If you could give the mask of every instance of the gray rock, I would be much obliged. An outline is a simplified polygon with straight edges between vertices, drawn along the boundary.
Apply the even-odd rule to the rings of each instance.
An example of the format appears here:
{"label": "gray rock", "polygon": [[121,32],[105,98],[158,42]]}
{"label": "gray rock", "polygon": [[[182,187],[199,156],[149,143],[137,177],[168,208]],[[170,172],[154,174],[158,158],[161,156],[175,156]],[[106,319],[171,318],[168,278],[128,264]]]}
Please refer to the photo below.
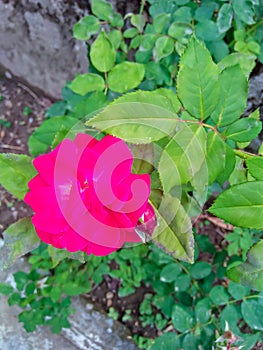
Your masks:
{"label": "gray rock", "polygon": [[7,4],[0,1],[0,64],[10,71],[16,76],[26,81],[32,86],[39,88],[55,98],[61,98],[61,89],[65,84],[67,80],[73,79],[76,74],[86,72],[88,67],[85,43],[74,40],[72,33],[72,28],[78,17],[85,15],[85,10],[81,10],[76,3],[66,3],[62,0],[54,1],[42,0],[38,1],[32,0],[19,2],[14,0],[10,0]]}
{"label": "gray rock", "polygon": [[99,350],[104,350],[108,349],[115,350],[134,350],[138,349],[135,344],[131,341],[131,337],[124,326],[110,318],[105,314],[100,311],[96,310],[94,305],[86,302],[86,300],[82,298],[73,298],[72,306],[78,311],[70,317],[71,329],[63,329],[62,334],[75,345],[80,349]]}

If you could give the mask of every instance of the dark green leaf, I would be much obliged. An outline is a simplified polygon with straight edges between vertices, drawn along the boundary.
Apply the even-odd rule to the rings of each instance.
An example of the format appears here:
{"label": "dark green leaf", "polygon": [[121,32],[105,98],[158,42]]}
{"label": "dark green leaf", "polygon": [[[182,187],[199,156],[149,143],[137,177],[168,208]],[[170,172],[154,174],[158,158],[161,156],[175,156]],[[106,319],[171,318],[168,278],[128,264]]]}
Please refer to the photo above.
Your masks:
{"label": "dark green leaf", "polygon": [[224,329],[226,328],[226,322],[227,322],[231,331],[235,333],[238,332],[239,334],[239,329],[237,326],[239,319],[240,321],[241,316],[238,306],[234,304],[228,304],[230,305],[226,305],[222,311],[220,316],[220,320],[221,328]]}
{"label": "dark green leaf", "polygon": [[1,170],[0,175],[0,183],[4,188],[15,196],[19,199],[23,199],[28,190],[28,183],[37,173],[32,163],[32,159],[27,155],[7,153],[2,153],[0,156],[0,166]]}
{"label": "dark green leaf", "polygon": [[211,19],[212,16],[216,6],[215,7],[215,3],[211,2],[213,3],[208,2],[208,3],[201,4],[201,6],[196,9],[194,17],[196,21],[202,22]]}
{"label": "dark green leaf", "polygon": [[220,38],[220,34],[219,33],[218,28],[215,22],[211,20],[205,20],[205,21],[197,23],[195,27],[195,32],[197,37],[202,40],[205,41],[216,41]]}
{"label": "dark green leaf", "polygon": [[177,277],[180,273],[181,272],[181,268],[178,264],[174,263],[171,263],[167,265],[161,270],[160,276],[160,280],[163,282],[167,282],[167,283],[175,281]]}
{"label": "dark green leaf", "polygon": [[248,287],[240,285],[240,284],[230,281],[228,285],[228,291],[235,300],[240,300],[242,299],[249,294],[250,290]]}
{"label": "dark green leaf", "polygon": [[262,319],[263,311],[263,305],[261,304],[256,300],[244,300],[241,305],[241,309],[242,315],[244,319],[251,328],[251,329],[256,330],[263,331],[263,317]]}
{"label": "dark green leaf", "polygon": [[191,279],[189,275],[185,274],[178,275],[174,283],[174,289],[176,292],[180,292],[187,291],[189,288],[191,281]]}
{"label": "dark green leaf", "polygon": [[61,130],[62,125],[69,131],[79,122],[74,118],[66,116],[58,116],[51,119],[45,120],[42,122],[41,126],[34,131],[29,138],[28,143],[29,150],[32,156],[36,156],[46,152],[49,146],[51,146],[56,134]]}
{"label": "dark green leaf", "polygon": [[13,292],[13,288],[10,284],[6,283],[0,283],[0,294],[7,295],[11,294]]}
{"label": "dark green leaf", "polygon": [[198,301],[195,307],[195,312],[196,320],[198,323],[205,324],[210,320],[211,316],[211,301],[208,299],[210,298],[205,298],[199,301]]}
{"label": "dark green leaf", "polygon": [[190,272],[191,276],[195,279],[202,279],[206,277],[211,273],[212,269],[212,265],[207,262],[198,261],[190,268]]}
{"label": "dark green leaf", "polygon": [[192,315],[187,311],[179,305],[175,305],[173,310],[172,319],[173,324],[176,330],[183,333],[184,332],[189,331],[189,329],[191,329],[194,323],[194,319]]}
{"label": "dark green leaf", "polygon": [[210,298],[215,305],[223,305],[227,303],[230,297],[225,288],[223,287],[225,286],[218,285],[214,287],[213,287],[210,292],[209,295]]}
{"label": "dark green leaf", "polygon": [[165,333],[161,336],[155,339],[154,343],[150,348],[150,350],[173,350],[180,347],[180,339],[176,333],[170,332],[169,333]]}

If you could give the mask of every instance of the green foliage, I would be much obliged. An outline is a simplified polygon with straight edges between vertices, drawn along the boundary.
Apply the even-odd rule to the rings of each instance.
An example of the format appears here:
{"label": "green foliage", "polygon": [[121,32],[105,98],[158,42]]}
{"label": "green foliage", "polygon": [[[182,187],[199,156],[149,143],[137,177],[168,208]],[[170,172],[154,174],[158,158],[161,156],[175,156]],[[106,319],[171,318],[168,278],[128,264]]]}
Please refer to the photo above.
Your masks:
{"label": "green foliage", "polygon": [[263,181],[252,181],[250,182],[244,183],[233,186],[229,189],[222,193],[216,200],[211,208],[209,209],[212,213],[237,226],[242,227],[261,229],[263,228],[262,214],[263,208]]}
{"label": "green foliage", "polygon": [[[227,255],[216,251],[207,236],[198,235],[195,253],[196,260],[193,265],[176,261],[171,257],[152,244],[123,249],[105,257],[86,256],[84,265],[78,261],[74,255],[58,250],[57,253],[74,259],[65,259],[58,262],[54,250],[50,259],[50,250],[43,242],[37,249],[33,251],[29,261],[31,268],[29,272],[18,272],[14,274],[16,288],[14,289],[7,284],[0,284],[0,294],[9,295],[9,305],[18,305],[25,310],[18,316],[27,331],[34,331],[38,325],[46,325],[51,327],[52,332],[57,333],[64,327],[70,327],[68,317],[73,311],[70,306],[70,297],[83,293],[89,293],[94,286],[101,283],[104,275],[119,279],[120,283],[118,294],[120,298],[133,294],[142,283],[146,283],[151,291],[144,295],[142,302],[138,306],[140,323],[142,327],[156,327],[163,335],[153,341],[135,337],[136,342],[144,349],[153,349],[183,347],[194,342],[194,349],[201,347],[210,350],[214,344],[217,332],[224,335],[225,321],[229,324],[230,330],[243,339],[240,345],[246,345],[245,349],[251,349],[258,339],[262,328],[261,312],[262,306],[262,295],[254,292],[248,288],[234,282],[226,282],[223,265],[227,264]],[[131,310],[119,311],[112,306],[108,309],[109,316],[116,320],[120,319],[127,324],[132,321]],[[200,260],[202,253],[209,251],[209,262]],[[114,262],[115,269],[108,268]],[[243,333],[243,328],[247,331],[249,326],[249,333]],[[170,323],[169,328],[170,332],[166,333],[166,329]]]}
{"label": "green foliage", "polygon": [[247,260],[243,263],[241,263],[235,266],[230,268],[227,273],[228,277],[235,281],[235,282],[240,283],[254,289],[261,291],[263,288],[263,266],[262,262],[263,240],[260,241],[250,249],[247,255]]}
{"label": "green foliage", "polygon": [[0,182],[5,189],[14,195],[19,199],[23,199],[28,190],[28,181],[36,175],[36,171],[32,164],[32,159],[26,155],[13,154],[9,153],[0,154],[0,165],[1,169],[0,178]]}
{"label": "green foliage", "polygon": [[31,218],[23,218],[8,227],[3,233],[4,242],[4,246],[0,250],[0,270],[3,270],[9,267],[20,257],[26,254],[35,248],[39,243],[39,239],[31,222]]}

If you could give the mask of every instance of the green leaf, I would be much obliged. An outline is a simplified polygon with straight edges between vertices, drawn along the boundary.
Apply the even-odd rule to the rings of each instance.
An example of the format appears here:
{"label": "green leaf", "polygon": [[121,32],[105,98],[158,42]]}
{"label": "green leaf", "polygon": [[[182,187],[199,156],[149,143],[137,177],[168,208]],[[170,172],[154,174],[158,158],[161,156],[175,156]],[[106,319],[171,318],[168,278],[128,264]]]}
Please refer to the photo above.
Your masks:
{"label": "green leaf", "polygon": [[215,200],[214,204],[210,207],[209,211],[215,215],[236,226],[250,228],[263,229],[263,181],[255,181],[253,182],[243,183],[232,187],[225,191]]}
{"label": "green leaf", "polygon": [[211,19],[212,16],[215,9],[214,3],[203,3],[205,4],[201,4],[201,6],[196,9],[194,16],[195,20],[201,22]]}
{"label": "green leaf", "polygon": [[226,290],[224,286],[218,285],[214,287],[213,287],[210,292],[209,296],[212,301],[215,305],[223,305],[227,303],[230,297]]}
{"label": "green leaf", "polygon": [[16,260],[18,258],[26,254],[37,247],[39,244],[39,239],[31,222],[31,218],[24,218],[11,225],[5,230],[3,234],[4,240],[4,246],[0,250],[0,270],[3,270],[11,266]]}
{"label": "green leaf", "polygon": [[188,290],[191,283],[191,279],[189,275],[185,274],[178,275],[174,283],[174,290],[177,292],[181,292],[186,291]]}
{"label": "green leaf", "polygon": [[228,285],[228,291],[235,300],[240,300],[242,299],[249,294],[250,290],[251,289],[247,287],[239,284],[232,281],[230,281]]}
{"label": "green leaf", "polygon": [[173,350],[180,347],[180,338],[176,333],[172,332],[167,332],[169,333],[165,333],[161,336],[157,338],[156,337],[152,346],[151,346],[149,350]]}
{"label": "green leaf", "polygon": [[0,283],[0,294],[7,295],[11,294],[13,292],[13,288],[10,284],[6,283]]}
{"label": "green leaf", "polygon": [[239,120],[238,120],[232,124],[224,131],[224,135],[229,139],[239,142],[244,142],[251,141],[256,138],[262,129],[262,122],[254,119],[255,118],[243,118]]}
{"label": "green leaf", "polygon": [[263,311],[263,305],[258,302],[255,300],[244,300],[241,305],[241,309],[242,315],[247,324],[249,325],[251,329],[256,330],[263,331],[263,317],[262,319]]}
{"label": "green leaf", "polygon": [[215,60],[215,62],[217,62],[221,61],[224,57],[228,56],[229,52],[229,48],[227,44],[226,44],[224,40],[217,40],[219,41],[207,42],[206,45],[213,56]]}
{"label": "green leaf", "polygon": [[98,19],[94,16],[90,15],[84,17],[73,26],[73,33],[74,37],[78,40],[86,40],[90,39],[91,36],[96,34],[100,28],[100,23]]}
{"label": "green leaf", "polygon": [[199,343],[197,338],[195,334],[191,333],[189,333],[184,336],[182,344],[183,347],[181,348],[186,349],[198,349]]}
{"label": "green leaf", "polygon": [[217,26],[220,34],[227,32],[231,27],[233,16],[233,10],[231,5],[227,3],[225,4],[223,4],[218,13],[217,18]]}
{"label": "green leaf", "polygon": [[155,30],[156,33],[163,33],[164,30],[167,25],[167,23],[169,23],[171,15],[170,13],[162,13],[157,16],[153,18],[153,26]]}
{"label": "green leaf", "polygon": [[116,92],[123,93],[137,87],[143,79],[145,72],[145,68],[143,64],[131,62],[122,62],[114,67],[109,73],[108,80],[108,85],[111,90]]}
{"label": "green leaf", "polygon": [[28,143],[29,150],[32,156],[34,157],[47,151],[48,147],[52,145],[54,139],[56,134],[61,130],[62,126],[70,131],[78,122],[77,118],[73,118],[66,116],[59,116],[46,120],[44,120],[39,128],[34,131],[29,138]]}
{"label": "green leaf", "polygon": [[181,267],[177,264],[172,262],[164,267],[161,271],[160,276],[160,280],[163,282],[169,283],[175,281],[177,277],[180,273],[182,271]]}
{"label": "green leaf", "polygon": [[196,320],[198,323],[205,324],[210,320],[211,316],[211,301],[208,299],[210,298],[203,298],[202,300],[198,301],[195,307],[195,312]]}
{"label": "green leaf", "polygon": [[228,55],[221,60],[218,64],[220,71],[224,70],[225,68],[233,66],[239,64],[241,68],[247,77],[249,77],[249,75],[257,63],[255,62],[257,57],[255,55],[248,53],[233,53],[229,55]]}
{"label": "green leaf", "polygon": [[112,6],[108,1],[100,0],[92,0],[92,13],[98,17],[99,18],[106,21],[110,21],[114,14],[114,12]]}
{"label": "green leaf", "polygon": [[32,159],[27,155],[7,153],[2,153],[0,156],[0,166],[1,170],[0,175],[0,182],[3,187],[19,199],[23,199],[28,190],[28,181],[32,179],[37,173],[32,163]]}
{"label": "green leaf", "polygon": [[92,63],[97,70],[101,72],[106,72],[110,71],[113,67],[115,63],[116,57],[116,52],[111,42],[104,31],[101,31],[99,35],[91,46],[90,51],[90,58]]}
{"label": "green leaf", "polygon": [[153,54],[155,61],[159,61],[163,58],[171,54],[174,50],[174,40],[171,38],[167,36],[161,36],[156,40],[154,49]]}
{"label": "green leaf", "polygon": [[213,62],[210,53],[193,35],[180,61],[180,69],[178,75],[177,84],[178,94],[181,101],[186,110],[193,116],[198,119],[206,119],[213,111],[218,102],[220,94],[218,79],[218,68]]}
{"label": "green leaf", "polygon": [[206,133],[204,129],[201,125],[191,125],[189,126],[185,124],[177,126],[179,130],[167,145],[161,157],[159,165],[159,171],[164,190],[167,193],[176,185],[186,184],[200,169],[205,159],[206,137]]}
{"label": "green leaf", "polygon": [[260,180],[263,181],[263,157],[251,157],[246,160],[246,164],[249,172],[256,180]]}
{"label": "green leaf", "polygon": [[180,5],[184,5],[190,2],[190,0],[175,0],[175,3],[180,6]]}
{"label": "green leaf", "polygon": [[218,134],[214,132],[208,132],[207,137],[207,146],[206,163],[208,171],[209,180],[209,184],[212,184],[217,178],[219,174],[223,172],[226,166],[226,144]]}
{"label": "green leaf", "polygon": [[183,333],[189,331],[189,329],[191,329],[194,323],[194,319],[192,315],[179,305],[175,305],[174,308],[172,316],[172,322],[176,330]]}
{"label": "green leaf", "polygon": [[122,41],[122,33],[121,31],[116,29],[117,30],[111,30],[108,34],[108,38],[111,42],[115,50],[117,50],[119,47]]}
{"label": "green leaf", "polygon": [[90,117],[95,115],[100,110],[107,105],[108,101],[106,95],[102,92],[98,91],[88,95],[88,96],[83,99],[77,104],[74,107],[72,111],[76,118],[80,119],[87,118],[89,119]]}
{"label": "green leaf", "polygon": [[255,23],[254,16],[254,11],[253,6],[249,0],[232,0],[232,4],[236,20],[238,20],[250,25],[251,25]]}
{"label": "green leaf", "polygon": [[50,245],[48,247],[48,252],[52,260],[53,266],[53,268],[59,264],[59,262],[60,262],[67,258],[80,261],[81,263],[85,263],[85,258],[84,260],[85,253],[81,252],[76,252],[72,253],[66,250],[62,249],[58,249]]}
{"label": "green leaf", "polygon": [[152,237],[153,243],[175,258],[189,262],[193,262],[194,248],[194,242],[191,221],[178,199],[169,195],[164,195],[159,206],[153,203],[158,224],[155,229]]}
{"label": "green leaf", "polygon": [[227,272],[227,276],[235,282],[246,286],[253,289],[261,291],[263,290],[263,264],[262,260],[263,248],[263,240],[253,246],[249,251],[247,255],[247,260],[243,263],[228,269]]}
{"label": "green leaf", "polygon": [[131,24],[138,29],[139,32],[142,33],[146,22],[145,20],[145,16],[140,14],[132,14],[131,17]]}
{"label": "green leaf", "polygon": [[219,184],[223,185],[225,181],[227,181],[232,173],[234,169],[236,161],[236,158],[233,149],[226,144],[225,143],[226,150],[224,159],[225,165],[224,170],[220,173],[219,174],[216,179]]}
{"label": "green leaf", "polygon": [[238,334],[240,331],[237,325],[241,317],[242,317],[240,313],[237,305],[233,304],[229,304],[225,306],[221,313],[220,317],[220,321],[221,329],[225,329],[226,325],[226,321],[227,323],[228,321],[229,327],[233,333]]}
{"label": "green leaf", "polygon": [[79,75],[68,85],[71,90],[76,93],[83,96],[92,91],[102,91],[105,87],[105,83],[103,78],[97,74],[89,73],[85,73],[87,74]]}
{"label": "green leaf", "polygon": [[212,265],[207,262],[197,261],[192,267],[191,265],[190,272],[191,276],[195,279],[202,279],[206,277],[211,274],[212,269]]}
{"label": "green leaf", "polygon": [[173,22],[169,28],[168,33],[168,35],[175,39],[180,40],[185,37],[190,36],[193,32],[193,30],[191,24],[178,22]]}
{"label": "green leaf", "polygon": [[220,37],[219,31],[217,26],[215,22],[211,20],[206,20],[196,24],[195,29],[195,33],[198,39],[205,41],[217,41]]}
{"label": "green leaf", "polygon": [[127,94],[117,99],[109,105],[100,113],[95,117],[89,120],[86,125],[91,126],[132,143],[150,143],[156,140],[158,140],[170,134],[174,129],[178,123],[178,119],[175,112],[178,108],[178,101],[173,92],[165,89],[160,89],[152,92],[139,91]]}
{"label": "green leaf", "polygon": [[217,105],[211,116],[214,122],[219,126],[225,126],[231,124],[239,118],[244,111],[246,107],[248,92],[248,84],[247,79],[240,67],[237,65],[224,69],[220,74],[219,79],[221,87],[221,91],[218,104]]}
{"label": "green leaf", "polygon": [[138,30],[135,28],[127,28],[129,29],[125,30],[123,34],[124,38],[131,38],[135,37],[138,33]]}
{"label": "green leaf", "polygon": [[238,157],[236,157],[236,160],[235,167],[229,178],[229,184],[232,186],[247,181],[247,172],[245,168],[244,169],[244,164],[242,159]]}

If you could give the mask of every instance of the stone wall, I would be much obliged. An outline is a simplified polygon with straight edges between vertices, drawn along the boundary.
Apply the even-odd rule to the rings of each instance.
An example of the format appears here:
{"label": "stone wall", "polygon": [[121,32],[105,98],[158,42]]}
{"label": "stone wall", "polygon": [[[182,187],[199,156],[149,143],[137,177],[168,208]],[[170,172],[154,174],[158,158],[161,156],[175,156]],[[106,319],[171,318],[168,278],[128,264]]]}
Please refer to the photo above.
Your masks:
{"label": "stone wall", "polygon": [[[85,43],[75,40],[72,35],[72,27],[79,19],[89,13],[91,0],[0,0],[0,66],[2,66],[16,76],[26,81],[29,85],[34,86],[42,90],[51,96],[57,98],[61,98],[61,89],[67,80],[72,80],[76,73],[81,73],[86,72],[88,65]],[[108,0],[118,12],[124,14],[128,12],[138,12],[140,5],[140,0],[134,0],[130,1],[122,0]]]}
{"label": "stone wall", "polygon": [[88,6],[82,6],[89,1],[38,0],[12,0],[8,1],[0,0],[0,64],[10,71],[14,75],[21,78],[26,81],[32,86],[36,86],[50,95],[56,98],[61,97],[61,89],[67,80],[72,79],[77,72],[81,73],[86,71],[88,66],[85,43],[74,40],[72,36],[72,26],[78,19],[88,13]]}

